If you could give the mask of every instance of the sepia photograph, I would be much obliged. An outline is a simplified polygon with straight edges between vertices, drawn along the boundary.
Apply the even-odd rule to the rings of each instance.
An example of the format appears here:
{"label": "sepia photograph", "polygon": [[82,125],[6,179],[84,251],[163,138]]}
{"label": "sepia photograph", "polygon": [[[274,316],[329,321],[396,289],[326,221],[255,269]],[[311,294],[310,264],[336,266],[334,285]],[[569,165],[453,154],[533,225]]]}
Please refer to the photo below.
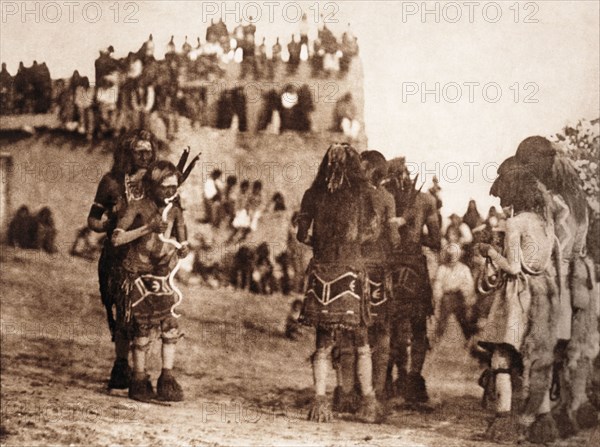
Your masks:
{"label": "sepia photograph", "polygon": [[389,447],[600,447],[600,4],[599,0],[380,1],[0,0],[0,446]]}

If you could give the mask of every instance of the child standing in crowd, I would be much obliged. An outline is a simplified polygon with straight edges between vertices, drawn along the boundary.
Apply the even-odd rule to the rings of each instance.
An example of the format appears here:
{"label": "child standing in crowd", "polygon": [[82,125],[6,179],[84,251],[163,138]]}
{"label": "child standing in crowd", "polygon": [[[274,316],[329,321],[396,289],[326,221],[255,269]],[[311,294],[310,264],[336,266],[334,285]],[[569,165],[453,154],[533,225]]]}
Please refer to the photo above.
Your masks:
{"label": "child standing in crowd", "polygon": [[433,297],[435,309],[436,333],[436,340],[440,340],[445,333],[450,316],[454,314],[459,323],[466,341],[470,339],[476,332],[476,328],[471,319],[471,309],[476,301],[475,287],[473,278],[469,267],[460,261],[462,255],[462,251],[458,243],[454,242],[446,245],[442,254],[442,262],[437,271],[433,286]]}
{"label": "child standing in crowd", "polygon": [[77,132],[80,134],[85,136],[87,140],[91,140],[94,132],[94,112],[93,108],[95,95],[95,89],[90,84],[88,77],[83,77],[79,85],[76,87],[75,92],[74,101],[77,114],[78,123]]}
{"label": "child standing in crowd", "polygon": [[258,180],[253,182],[252,191],[248,198],[248,211],[250,219],[250,231],[256,231],[258,226],[258,222],[262,214],[263,210],[263,196],[262,192],[263,190],[262,182]]}
{"label": "child standing in crowd", "polygon": [[[189,252],[186,239],[186,230],[181,208],[176,205],[166,211],[176,196],[181,174],[171,162],[161,160],[154,163],[149,167],[143,179],[144,198],[130,203],[120,219],[112,236],[112,242],[116,247],[128,244],[128,251],[123,263],[124,269],[123,291],[126,298],[126,318],[132,322],[134,375],[129,388],[129,397],[136,400],[145,401],[157,398],[168,401],[183,401],[183,392],[173,375],[172,370],[174,365],[176,344],[180,337],[177,315],[174,310],[178,303],[178,297],[168,279],[169,275],[177,261],[177,257],[184,258]],[[156,395],[146,371],[147,354],[152,341],[160,336],[162,340],[162,371],[157,384]],[[172,235],[183,245],[178,249],[164,241]]]}
{"label": "child standing in crowd", "polygon": [[232,223],[233,231],[227,242],[232,242],[241,234],[245,235],[249,231],[250,221],[248,210],[248,190],[250,185],[248,180],[243,180],[240,184],[239,190],[235,199],[235,215]]}
{"label": "child standing in crowd", "polygon": [[237,176],[228,176],[226,180],[222,201],[221,205],[219,209],[219,215],[217,221],[217,226],[218,228],[221,224],[224,219],[229,227],[231,224],[235,216],[235,204],[236,196]]}
{"label": "child standing in crowd", "polygon": [[221,197],[223,189],[223,184],[221,179],[222,175],[222,170],[216,169],[211,172],[209,178],[205,181],[203,192],[205,217],[203,222],[208,223],[215,224],[219,206],[221,201]]}

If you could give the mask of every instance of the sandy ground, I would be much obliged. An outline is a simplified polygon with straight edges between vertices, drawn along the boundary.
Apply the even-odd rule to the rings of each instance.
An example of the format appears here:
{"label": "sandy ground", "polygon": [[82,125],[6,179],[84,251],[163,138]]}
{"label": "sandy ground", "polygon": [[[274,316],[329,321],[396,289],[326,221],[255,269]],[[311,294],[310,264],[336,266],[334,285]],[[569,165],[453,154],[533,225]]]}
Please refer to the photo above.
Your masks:
{"label": "sandy ground", "polygon": [[[291,298],[276,296],[254,296],[223,289],[213,290],[197,287],[182,287],[185,295],[181,325],[186,335],[179,345],[176,373],[186,393],[186,401],[168,406],[129,401],[125,392],[106,393],[106,383],[113,358],[112,348],[97,290],[96,264],[62,255],[44,255],[34,252],[16,252],[3,248],[1,265],[1,445],[123,445],[302,446],[488,446],[480,438],[491,416],[479,404],[481,389],[476,385],[480,367],[466,354],[463,340],[447,335],[430,353],[425,370],[435,411],[429,414],[406,411],[391,411],[384,425],[371,425],[354,422],[350,417],[340,416],[332,424],[316,424],[305,421],[312,392],[312,376],[309,361],[314,339],[309,329],[301,342],[290,342],[282,336],[283,323]],[[584,432],[572,440],[557,442],[556,446],[600,446],[600,432]],[[155,381],[160,371],[159,352],[155,345],[150,365],[152,377]]]}

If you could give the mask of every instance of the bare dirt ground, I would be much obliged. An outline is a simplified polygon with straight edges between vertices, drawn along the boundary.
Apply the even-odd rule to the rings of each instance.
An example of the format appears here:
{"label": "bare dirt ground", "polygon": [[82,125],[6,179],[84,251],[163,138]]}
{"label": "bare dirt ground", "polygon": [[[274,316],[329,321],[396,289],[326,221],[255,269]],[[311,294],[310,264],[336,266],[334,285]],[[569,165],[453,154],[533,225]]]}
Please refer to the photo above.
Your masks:
{"label": "bare dirt ground", "polygon": [[[168,406],[131,402],[124,392],[106,393],[106,383],[113,358],[112,346],[98,294],[95,264],[61,255],[47,255],[3,249],[1,266],[1,440],[2,445],[188,445],[235,446],[264,445],[291,446],[308,445],[331,446],[488,446],[480,438],[491,415],[480,407],[479,368],[463,348],[464,341],[449,335],[431,351],[425,370],[434,407],[430,415],[401,410],[390,412],[385,425],[360,424],[345,416],[338,416],[332,424],[308,423],[305,419],[312,394],[312,376],[309,360],[314,341],[311,331],[300,342],[290,342],[282,336],[283,323],[291,299],[279,296],[254,296],[224,289],[214,290],[198,287],[182,288],[185,294],[181,324],[186,335],[179,345],[176,373],[186,393],[186,401]],[[600,446],[600,433],[587,431],[568,441],[557,442],[556,446]],[[153,381],[160,372],[159,351],[155,346],[150,367]]]}

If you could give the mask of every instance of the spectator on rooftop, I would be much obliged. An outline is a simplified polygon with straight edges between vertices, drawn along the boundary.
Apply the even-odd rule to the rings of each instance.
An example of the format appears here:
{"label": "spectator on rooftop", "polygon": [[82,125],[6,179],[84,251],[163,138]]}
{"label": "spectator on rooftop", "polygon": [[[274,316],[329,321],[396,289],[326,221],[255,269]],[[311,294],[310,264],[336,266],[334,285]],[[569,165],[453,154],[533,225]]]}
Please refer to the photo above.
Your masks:
{"label": "spectator on rooftop", "polygon": [[2,63],[2,69],[0,72],[0,115],[7,115],[13,113],[13,91],[14,87],[13,82],[13,78],[8,71],[6,67],[6,63]]}
{"label": "spectator on rooftop", "polygon": [[184,44],[182,46],[182,52],[185,57],[187,57],[192,50],[192,46],[191,45],[188,41],[188,36],[186,35],[184,40]]}
{"label": "spectator on rooftop", "polygon": [[277,72],[277,68],[281,61],[282,47],[279,40],[278,36],[275,43],[272,47],[272,53],[269,65],[269,79],[273,80]]}
{"label": "spectator on rooftop", "polygon": [[308,43],[309,43],[308,39],[309,25],[306,13],[303,13],[300,23],[299,27],[300,39],[300,45],[306,45],[308,48]]}
{"label": "spectator on rooftop", "polygon": [[291,35],[291,40],[287,47],[289,54],[289,59],[287,65],[287,71],[288,75],[292,75],[296,73],[300,64],[300,60],[301,46],[296,40],[295,35]]}
{"label": "spectator on rooftop", "polygon": [[172,34],[169,42],[168,42],[165,54],[165,57],[167,57],[167,55],[171,55],[171,56],[176,54],[176,46],[174,42],[174,37]]}

